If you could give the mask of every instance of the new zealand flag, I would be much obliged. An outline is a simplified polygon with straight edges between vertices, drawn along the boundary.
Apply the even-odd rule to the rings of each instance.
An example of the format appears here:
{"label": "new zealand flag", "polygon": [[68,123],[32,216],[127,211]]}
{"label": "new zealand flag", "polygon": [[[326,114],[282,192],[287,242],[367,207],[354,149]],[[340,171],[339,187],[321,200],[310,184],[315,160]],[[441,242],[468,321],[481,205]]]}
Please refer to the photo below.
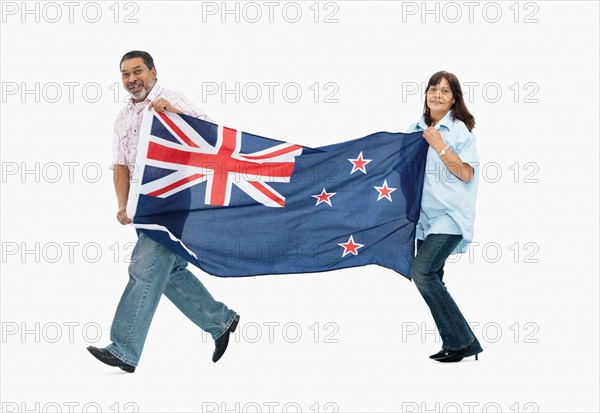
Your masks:
{"label": "new zealand flag", "polygon": [[128,214],[133,217],[133,225],[209,274],[226,277],[272,274],[318,272],[370,264],[382,265],[408,277],[414,253],[415,226],[419,218],[427,145],[420,132],[411,134],[379,132],[363,138],[317,148],[308,148],[246,133],[183,115],[150,111],[145,114],[138,146],[137,163],[129,197]]}

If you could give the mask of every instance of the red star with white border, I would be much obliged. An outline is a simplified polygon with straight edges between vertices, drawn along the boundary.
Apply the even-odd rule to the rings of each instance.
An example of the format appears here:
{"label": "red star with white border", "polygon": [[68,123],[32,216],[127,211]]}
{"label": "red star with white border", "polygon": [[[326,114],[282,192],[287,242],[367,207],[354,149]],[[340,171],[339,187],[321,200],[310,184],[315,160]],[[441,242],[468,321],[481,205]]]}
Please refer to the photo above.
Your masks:
{"label": "red star with white border", "polygon": [[342,257],[343,257],[350,253],[356,256],[358,253],[358,249],[365,246],[364,245],[364,244],[355,243],[355,242],[352,235],[351,235],[347,243],[339,243],[338,245],[344,248],[344,251]]}
{"label": "red star with white border", "polygon": [[387,180],[384,180],[384,182],[382,186],[378,187],[379,186],[374,186],[374,187],[379,193],[377,200],[378,201],[384,198],[388,199],[391,203],[392,202],[391,193],[395,191],[398,188],[394,188],[388,187]]}
{"label": "red star with white border", "polygon": [[364,160],[362,150],[356,159],[348,159],[353,165],[352,169],[351,174],[359,170],[365,174],[367,173],[366,170],[365,166],[373,160],[369,159],[365,159]]}
{"label": "red star with white border", "polygon": [[336,194],[337,193],[327,193],[325,188],[324,187],[322,191],[320,194],[316,195],[311,195],[311,197],[313,197],[317,199],[315,206],[319,205],[321,203],[327,203],[332,208],[332,204],[330,198]]}

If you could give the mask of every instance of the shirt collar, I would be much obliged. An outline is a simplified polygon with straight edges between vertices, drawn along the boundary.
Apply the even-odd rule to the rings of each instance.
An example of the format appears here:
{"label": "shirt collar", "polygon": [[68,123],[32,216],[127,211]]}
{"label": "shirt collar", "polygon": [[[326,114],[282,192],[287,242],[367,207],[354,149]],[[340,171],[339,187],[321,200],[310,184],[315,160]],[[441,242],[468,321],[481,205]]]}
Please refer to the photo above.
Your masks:
{"label": "shirt collar", "polygon": [[[435,127],[436,128],[438,129],[443,126],[447,128],[449,130],[451,130],[454,124],[454,122],[452,119],[452,110],[449,110],[443,118],[439,121]],[[428,126],[425,121],[424,116],[422,116],[418,122],[418,126],[423,130],[427,129],[429,127]]]}
{"label": "shirt collar", "polygon": [[446,127],[449,130],[453,128],[454,122],[452,119],[452,110],[449,110],[443,118],[439,121],[437,125],[441,127],[442,126]]}

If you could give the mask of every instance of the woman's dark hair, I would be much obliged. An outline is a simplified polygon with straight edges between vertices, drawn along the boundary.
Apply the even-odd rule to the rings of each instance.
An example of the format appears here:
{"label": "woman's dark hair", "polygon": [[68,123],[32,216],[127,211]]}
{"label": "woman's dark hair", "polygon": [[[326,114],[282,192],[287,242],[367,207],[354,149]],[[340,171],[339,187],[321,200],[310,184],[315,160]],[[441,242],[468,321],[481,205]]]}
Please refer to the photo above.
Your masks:
{"label": "woman's dark hair", "polygon": [[144,64],[148,67],[149,70],[151,70],[155,67],[152,56],[148,53],[144,51],[142,51],[134,50],[127,53],[123,56],[119,64],[119,70],[121,67],[122,63],[126,60],[127,60],[139,57],[143,59]]}
{"label": "woman's dark hair", "polygon": [[[468,110],[464,101],[463,95],[459,80],[457,78],[454,74],[444,71],[439,71],[431,76],[425,90],[426,95],[430,87],[437,85],[445,78],[449,83],[455,102],[451,107],[451,115],[453,120],[457,119],[463,122],[470,132],[475,126],[475,120],[472,114]],[[427,105],[427,99],[425,95],[424,114],[425,123],[429,126],[432,124],[432,120],[429,107]]]}

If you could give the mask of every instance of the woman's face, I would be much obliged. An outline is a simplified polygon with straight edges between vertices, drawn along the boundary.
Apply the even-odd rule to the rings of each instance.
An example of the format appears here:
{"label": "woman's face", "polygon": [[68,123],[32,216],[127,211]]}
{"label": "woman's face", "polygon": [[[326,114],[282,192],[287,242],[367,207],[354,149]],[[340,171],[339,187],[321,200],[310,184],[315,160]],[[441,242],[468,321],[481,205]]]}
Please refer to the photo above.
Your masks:
{"label": "woman's face", "polygon": [[432,112],[442,113],[446,113],[451,107],[455,103],[455,99],[452,92],[449,82],[446,78],[442,78],[439,84],[430,86],[427,92],[427,105]]}

